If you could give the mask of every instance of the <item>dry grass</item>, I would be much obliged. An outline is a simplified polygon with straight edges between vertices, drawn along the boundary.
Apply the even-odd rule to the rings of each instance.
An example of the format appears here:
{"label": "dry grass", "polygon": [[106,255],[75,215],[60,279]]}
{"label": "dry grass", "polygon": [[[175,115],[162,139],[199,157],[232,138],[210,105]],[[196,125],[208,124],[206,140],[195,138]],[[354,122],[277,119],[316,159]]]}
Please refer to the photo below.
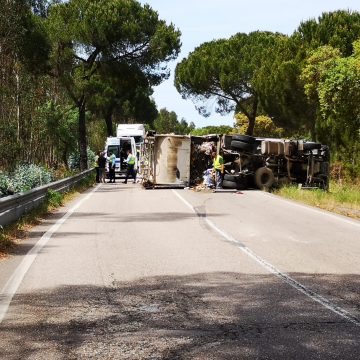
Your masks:
{"label": "dry grass", "polygon": [[316,189],[317,190],[300,190],[295,186],[288,186],[275,191],[274,193],[280,196],[307,204],[313,206],[360,220],[360,184],[342,184],[335,182],[331,182],[329,192]]}

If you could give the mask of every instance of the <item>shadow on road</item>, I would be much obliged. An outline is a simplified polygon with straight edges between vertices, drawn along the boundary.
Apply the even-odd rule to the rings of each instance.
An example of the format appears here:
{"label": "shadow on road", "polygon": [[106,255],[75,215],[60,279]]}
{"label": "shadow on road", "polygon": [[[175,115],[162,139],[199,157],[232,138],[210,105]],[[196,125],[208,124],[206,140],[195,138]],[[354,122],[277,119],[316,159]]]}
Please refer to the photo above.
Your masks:
{"label": "shadow on road", "polygon": [[[188,276],[174,276],[146,278],[130,282],[114,282],[111,287],[79,286],[67,286],[34,293],[17,295],[13,301],[8,318],[1,326],[0,359],[209,359],[357,359],[360,352],[360,328],[354,325],[316,303],[271,275],[247,275],[235,273],[211,273]],[[342,284],[341,293],[346,301],[341,306],[352,306],[359,303],[359,276],[345,276],[321,275],[315,284],[331,294],[334,284]],[[298,279],[314,281],[316,275],[291,274]]]}

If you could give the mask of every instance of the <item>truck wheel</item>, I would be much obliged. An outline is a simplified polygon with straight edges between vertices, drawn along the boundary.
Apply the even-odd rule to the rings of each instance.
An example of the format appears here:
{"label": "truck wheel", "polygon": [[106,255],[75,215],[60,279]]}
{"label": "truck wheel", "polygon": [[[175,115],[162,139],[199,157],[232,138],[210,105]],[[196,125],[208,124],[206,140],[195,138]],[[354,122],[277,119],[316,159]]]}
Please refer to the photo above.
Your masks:
{"label": "truck wheel", "polygon": [[320,143],[310,142],[304,142],[303,145],[303,149],[306,150],[310,150],[321,149],[321,145],[322,146]]}
{"label": "truck wheel", "polygon": [[234,150],[236,150],[248,152],[252,152],[253,148],[252,144],[247,143],[242,141],[237,140],[233,140],[232,142],[231,140],[231,148]]}
{"label": "truck wheel", "polygon": [[248,188],[248,183],[247,179],[248,180],[246,176],[239,176],[237,180],[237,190],[244,190]]}
{"label": "truck wheel", "polygon": [[239,177],[239,175],[237,175],[225,174],[224,176],[224,180],[235,182],[237,182],[237,181]]}
{"label": "truck wheel", "polygon": [[223,180],[222,184],[223,188],[236,189],[237,187],[237,183],[233,181],[225,180]]}
{"label": "truck wheel", "polygon": [[255,173],[255,183],[258,188],[262,190],[270,189],[274,182],[274,175],[271,169],[270,169],[266,167],[262,167],[258,169],[257,169]]}
{"label": "truck wheel", "polygon": [[234,135],[232,136],[232,140],[241,141],[246,143],[253,144],[255,142],[255,138],[253,136],[245,135],[239,134],[241,135]]}
{"label": "truck wheel", "polygon": [[223,147],[226,149],[232,148],[231,147],[232,136],[230,135],[224,135],[223,140]]}

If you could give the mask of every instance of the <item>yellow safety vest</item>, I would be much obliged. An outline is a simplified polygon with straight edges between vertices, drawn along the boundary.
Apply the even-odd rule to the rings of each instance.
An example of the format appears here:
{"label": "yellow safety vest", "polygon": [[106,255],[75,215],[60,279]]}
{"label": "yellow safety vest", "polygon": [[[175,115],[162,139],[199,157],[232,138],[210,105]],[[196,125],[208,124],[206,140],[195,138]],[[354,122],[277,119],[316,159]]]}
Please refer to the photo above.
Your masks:
{"label": "yellow safety vest", "polygon": [[130,165],[134,165],[135,163],[135,156],[131,155],[132,156],[129,155],[130,158],[129,159],[127,163]]}
{"label": "yellow safety vest", "polygon": [[222,156],[218,155],[217,156],[216,158],[215,158],[213,162],[213,166],[215,170],[219,170],[222,171],[223,161],[223,160]]}

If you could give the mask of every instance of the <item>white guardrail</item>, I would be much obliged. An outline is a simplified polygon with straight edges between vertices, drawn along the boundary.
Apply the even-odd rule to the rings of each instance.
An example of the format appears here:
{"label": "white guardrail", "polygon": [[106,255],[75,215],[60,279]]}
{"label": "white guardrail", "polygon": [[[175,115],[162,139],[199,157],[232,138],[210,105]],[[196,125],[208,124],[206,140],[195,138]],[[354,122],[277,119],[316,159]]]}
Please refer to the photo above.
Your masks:
{"label": "white guardrail", "polygon": [[49,189],[62,193],[69,191],[76,184],[89,175],[94,171],[94,169],[90,169],[71,177],[67,178],[38,187],[24,193],[20,193],[0,198],[0,225],[3,226],[16,221],[24,214],[40,205],[46,198],[47,193]]}

